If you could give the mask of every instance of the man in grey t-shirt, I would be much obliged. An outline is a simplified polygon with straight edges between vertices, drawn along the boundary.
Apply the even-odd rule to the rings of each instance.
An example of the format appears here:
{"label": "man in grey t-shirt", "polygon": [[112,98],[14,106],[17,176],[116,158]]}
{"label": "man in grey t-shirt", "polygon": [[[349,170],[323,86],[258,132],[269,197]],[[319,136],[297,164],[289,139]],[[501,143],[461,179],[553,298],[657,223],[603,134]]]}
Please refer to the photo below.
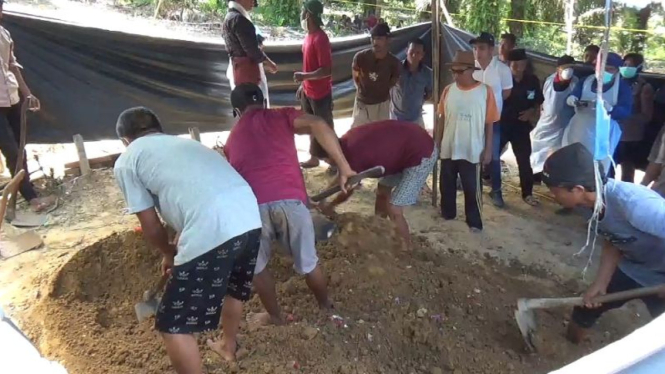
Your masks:
{"label": "man in grey t-shirt", "polygon": [[[598,232],[603,238],[602,250],[599,268],[595,280],[584,294],[585,306],[574,308],[569,326],[568,339],[576,343],[583,340],[588,330],[604,312],[623,306],[626,301],[612,302],[600,305],[594,304],[593,300],[596,296],[656,285],[665,284],[665,200],[654,191],[641,185],[609,179],[603,183],[602,192],[604,207],[598,219]],[[567,208],[573,208],[579,206],[593,209],[599,196],[596,187],[593,155],[580,143],[574,143],[554,152],[545,162],[543,172],[543,180],[553,194],[557,202]],[[665,295],[641,297],[653,318],[665,312]],[[600,175],[604,175],[601,165]]]}
{"label": "man in grey t-shirt", "polygon": [[[145,108],[133,108],[121,113],[115,130],[127,148],[115,164],[114,173],[128,206],[128,213],[137,215],[145,238],[163,254],[162,269],[164,275],[169,277],[156,315],[155,328],[162,334],[171,363],[177,373],[203,373],[197,341],[193,334],[217,328],[222,312],[224,316],[222,339],[218,342],[209,341],[209,346],[225,360],[235,360],[236,338],[242,313],[242,302],[249,300],[259,244],[261,220],[256,199],[249,185],[218,153],[195,141],[164,134],[160,123],[154,113]],[[170,244],[160,217],[180,234],[176,246]]]}

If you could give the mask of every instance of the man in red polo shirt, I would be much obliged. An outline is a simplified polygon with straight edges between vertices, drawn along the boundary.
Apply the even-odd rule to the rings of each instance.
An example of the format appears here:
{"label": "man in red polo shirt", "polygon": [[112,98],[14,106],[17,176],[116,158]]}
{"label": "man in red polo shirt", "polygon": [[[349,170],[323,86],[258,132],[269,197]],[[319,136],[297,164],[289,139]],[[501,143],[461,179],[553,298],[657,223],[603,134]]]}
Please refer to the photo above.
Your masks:
{"label": "man in red polo shirt", "polygon": [[[304,112],[323,118],[330,127],[334,129],[333,117],[332,86],[332,57],[330,41],[328,37],[321,27],[323,23],[321,18],[324,8],[319,0],[310,0],[304,3],[301,15],[301,26],[308,33],[304,41],[302,49],[303,57],[303,72],[294,72],[294,81],[301,83],[298,94]],[[319,160],[313,156],[308,161],[301,164],[304,169],[319,166]],[[321,147],[314,137],[310,137],[310,154],[318,153],[316,149]]]}
{"label": "man in red polo shirt", "polygon": [[[396,224],[398,233],[402,236],[408,249],[410,249],[410,237],[408,224],[403,214],[404,207],[416,204],[420,192],[436,161],[437,153],[433,139],[426,130],[410,122],[394,120],[385,120],[350,129],[339,141],[345,157],[352,170],[360,171],[379,166],[384,166],[386,176],[381,179],[377,187],[375,206],[375,214],[389,218]],[[338,195],[333,201],[326,205],[322,204],[320,209],[329,214],[335,207],[348,199],[353,191],[349,191]],[[322,150],[318,157],[332,165],[336,163]]]}

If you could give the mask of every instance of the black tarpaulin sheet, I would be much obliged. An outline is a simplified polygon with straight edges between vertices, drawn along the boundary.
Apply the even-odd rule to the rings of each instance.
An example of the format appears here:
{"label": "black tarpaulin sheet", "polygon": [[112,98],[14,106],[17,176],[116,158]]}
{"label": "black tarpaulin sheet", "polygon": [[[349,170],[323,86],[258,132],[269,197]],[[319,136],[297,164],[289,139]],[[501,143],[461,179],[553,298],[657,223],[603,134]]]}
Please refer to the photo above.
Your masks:
{"label": "black tarpaulin sheet", "polygon": [[[6,13],[2,23],[11,33],[14,40],[17,59],[24,67],[24,75],[34,94],[41,99],[42,110],[29,116],[29,141],[43,143],[71,142],[73,134],[81,134],[86,141],[115,138],[115,122],[120,112],[127,108],[140,105],[154,109],[168,133],[186,133],[189,126],[197,126],[202,132],[228,130],[234,122],[229,100],[230,92],[226,75],[228,57],[222,44],[166,39],[81,26],[18,14]],[[333,58],[334,102],[336,115],[349,114],[352,108],[355,89],[351,77],[351,63],[355,53],[369,46],[369,37],[332,39]],[[268,76],[272,105],[298,105],[295,100],[296,84],[292,81],[293,72],[302,69],[301,43],[288,45],[266,45],[266,51],[279,66],[281,72]],[[404,58],[409,40],[419,37],[430,43],[430,24],[423,24],[394,31],[391,49],[399,58]]]}

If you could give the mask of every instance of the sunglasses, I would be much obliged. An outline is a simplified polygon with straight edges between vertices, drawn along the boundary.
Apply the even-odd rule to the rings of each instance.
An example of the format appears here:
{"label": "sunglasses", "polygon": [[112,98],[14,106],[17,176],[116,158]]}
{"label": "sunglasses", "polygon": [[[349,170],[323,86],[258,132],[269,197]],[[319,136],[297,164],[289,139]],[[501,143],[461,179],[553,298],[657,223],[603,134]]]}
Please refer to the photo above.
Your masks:
{"label": "sunglasses", "polygon": [[450,71],[454,74],[462,74],[466,71],[472,69],[470,68],[457,69],[451,68]]}

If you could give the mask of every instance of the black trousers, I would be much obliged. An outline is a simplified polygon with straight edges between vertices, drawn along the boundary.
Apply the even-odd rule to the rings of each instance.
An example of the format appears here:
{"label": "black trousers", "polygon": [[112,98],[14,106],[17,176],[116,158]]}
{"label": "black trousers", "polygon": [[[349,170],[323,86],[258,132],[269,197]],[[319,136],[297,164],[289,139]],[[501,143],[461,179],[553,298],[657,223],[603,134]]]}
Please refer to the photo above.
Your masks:
{"label": "black trousers", "polygon": [[517,123],[502,123],[501,131],[500,148],[501,149],[510,143],[518,165],[520,184],[523,198],[532,195],[533,189],[533,171],[530,162],[530,158],[532,150],[530,136],[531,126]]}
{"label": "black trousers", "polygon": [[[0,108],[0,150],[5,158],[7,167],[10,171],[11,175],[14,176],[19,154],[20,135],[21,111],[21,103],[8,107]],[[19,185],[19,192],[27,202],[38,197],[30,181],[27,166],[27,156],[24,150],[23,168],[27,173]]]}
{"label": "black trousers", "polygon": [[[301,107],[304,112],[310,114],[320,117],[334,130],[333,113],[333,106],[332,93],[321,99],[316,100],[307,97],[303,90],[301,98]],[[313,136],[311,136],[310,149],[310,154],[316,154],[321,147],[320,145]]]}
{"label": "black trousers", "polygon": [[480,164],[463,160],[441,159],[440,176],[441,212],[444,219],[454,219],[456,216],[456,197],[457,193],[456,182],[459,174],[464,194],[466,222],[471,227],[483,229],[481,210],[482,210],[482,190],[480,178]]}
{"label": "black trousers", "polygon": [[[619,308],[630,300],[619,301],[602,304],[599,308],[589,309],[581,307],[574,307],[571,320],[581,327],[586,328],[592,327],[602,314],[613,309]],[[631,290],[644,287],[617,268],[614,273],[607,288],[607,294],[612,293]],[[665,299],[659,297],[657,295],[640,298],[645,304],[650,314],[654,319],[665,312]]]}

